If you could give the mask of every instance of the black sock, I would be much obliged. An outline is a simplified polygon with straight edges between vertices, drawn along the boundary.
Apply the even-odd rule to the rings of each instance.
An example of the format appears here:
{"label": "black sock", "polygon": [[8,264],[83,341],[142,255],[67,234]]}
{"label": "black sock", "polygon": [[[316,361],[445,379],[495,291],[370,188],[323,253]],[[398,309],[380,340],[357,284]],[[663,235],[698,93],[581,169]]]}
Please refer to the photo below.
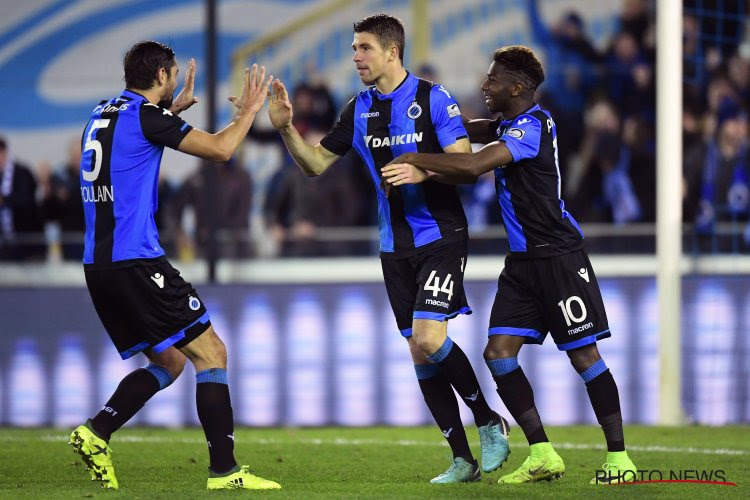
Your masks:
{"label": "black sock", "polygon": [[160,390],[160,382],[152,372],[144,368],[139,368],[122,379],[117,388],[105,405],[91,420],[91,424],[95,433],[107,442],[111,439],[111,435],[135,415],[153,395]]}
{"label": "black sock", "polygon": [[213,368],[196,373],[196,402],[198,416],[208,443],[210,460],[210,468],[213,472],[221,474],[229,471],[237,465],[233,454],[234,442],[233,415],[228,387],[226,369]]}
{"label": "black sock", "polygon": [[467,357],[460,347],[447,337],[444,343],[439,350],[427,357],[432,361],[438,364],[452,385],[472,412],[477,426],[483,426],[498,418],[497,414],[491,410],[484,397],[473,369]]}
{"label": "black sock", "polygon": [[493,376],[497,386],[497,392],[511,414],[524,433],[530,445],[549,441],[534,402],[533,390],[522,369],[518,367],[506,374]]}
{"label": "black sock", "polygon": [[625,450],[621,411],[619,400],[619,393],[614,378],[607,368],[605,371],[586,382],[586,388],[598,422],[603,430],[607,444],[608,451],[616,452]]}
{"label": "black sock", "polygon": [[454,457],[461,457],[472,463],[473,458],[460,416],[458,405],[452,386],[439,367],[434,365],[415,365],[419,385],[426,403],[438,426],[448,442]]}

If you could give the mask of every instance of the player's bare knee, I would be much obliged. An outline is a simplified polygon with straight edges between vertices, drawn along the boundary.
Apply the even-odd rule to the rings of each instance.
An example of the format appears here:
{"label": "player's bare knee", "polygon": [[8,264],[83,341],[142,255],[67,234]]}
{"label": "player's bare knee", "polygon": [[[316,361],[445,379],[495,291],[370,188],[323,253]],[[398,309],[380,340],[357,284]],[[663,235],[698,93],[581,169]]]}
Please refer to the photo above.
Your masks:
{"label": "player's bare knee", "polygon": [[516,357],[523,343],[524,339],[505,335],[493,335],[488,338],[488,342],[484,350],[483,355],[485,360],[491,360],[496,359]]}
{"label": "player's bare knee", "polygon": [[186,356],[177,349],[173,347],[171,347],[159,354],[155,354],[151,352],[147,353],[147,356],[151,362],[167,370],[171,376],[173,380],[176,380],[182,372],[187,360]]}
{"label": "player's bare knee", "polygon": [[595,343],[578,348],[566,352],[575,370],[580,373],[586,370],[601,358],[600,354]]}

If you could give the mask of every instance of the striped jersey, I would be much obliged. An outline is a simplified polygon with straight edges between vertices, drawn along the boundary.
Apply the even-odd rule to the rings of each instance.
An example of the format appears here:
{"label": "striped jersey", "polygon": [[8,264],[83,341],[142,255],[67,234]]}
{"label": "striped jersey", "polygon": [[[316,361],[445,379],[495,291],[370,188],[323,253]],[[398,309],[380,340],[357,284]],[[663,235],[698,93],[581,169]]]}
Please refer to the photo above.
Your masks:
{"label": "striped jersey", "polygon": [[419,184],[393,187],[387,197],[381,178],[380,169],[401,154],[409,152],[442,153],[444,148],[467,136],[456,101],[444,87],[408,74],[404,81],[391,94],[382,94],[372,87],[361,92],[347,104],[335,126],[320,143],[323,147],[341,157],[354,147],[368,170],[377,194],[381,257],[407,257],[432,244],[468,239],[467,222],[455,186],[429,181]]}
{"label": "striped jersey", "polygon": [[496,189],[503,220],[508,236],[511,256],[546,257],[567,253],[582,247],[583,234],[578,224],[571,214],[566,211],[564,202],[561,198],[561,182],[558,157],[556,126],[548,111],[542,109],[535,103],[531,108],[511,120],[500,121],[496,132],[498,140],[505,143],[512,155],[513,161],[505,167],[494,169]]}
{"label": "striped jersey", "polygon": [[144,96],[126,89],[119,97],[101,103],[95,107],[83,134],[80,182],[85,216],[84,264],[88,267],[104,268],[113,267],[134,259],[147,259],[159,257],[165,253],[160,244],[154,217],[157,206],[158,178],[164,146],[176,149],[192,127],[171,112],[148,102]]}

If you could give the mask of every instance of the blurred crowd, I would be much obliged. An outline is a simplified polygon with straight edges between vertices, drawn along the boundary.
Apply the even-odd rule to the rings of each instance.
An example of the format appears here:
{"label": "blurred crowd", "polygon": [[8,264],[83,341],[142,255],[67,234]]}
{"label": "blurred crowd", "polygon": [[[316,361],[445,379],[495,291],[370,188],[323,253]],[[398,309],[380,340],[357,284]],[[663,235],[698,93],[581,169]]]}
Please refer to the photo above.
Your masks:
{"label": "blurred crowd", "polygon": [[[581,14],[571,10],[550,24],[542,19],[537,0],[527,2],[528,24],[535,49],[543,59],[547,78],[538,93],[539,103],[550,111],[557,124],[559,157],[566,206],[580,222],[621,224],[655,221],[656,180],[655,161],[655,18],[652,1],[623,0],[614,35],[604,44],[595,45]],[[248,138],[249,144],[277,147],[280,159],[270,174],[260,176],[248,162],[233,161],[225,164],[202,163],[179,187],[160,181],[157,221],[166,250],[185,260],[207,254],[207,242],[215,240],[218,258],[248,258],[259,254],[289,256],[375,254],[374,236],[354,241],[336,237],[336,228],[370,228],[377,225],[376,202],[369,175],[355,154],[348,154],[319,178],[305,178],[288,155],[277,132],[258,123]],[[750,45],[743,30],[744,2],[686,1],[683,25],[684,96],[682,121],[684,154],[683,177],[683,216],[697,237],[711,237],[723,223],[737,224],[741,245],[749,245],[750,183],[747,110],[750,105]],[[82,253],[83,214],[79,184],[80,142],[74,139],[59,166],[40,165],[33,169],[13,157],[11,145],[0,137],[0,258],[8,260],[55,258],[80,260]],[[311,72],[311,77],[293,88],[294,124],[309,143],[316,143],[331,128],[345,102],[336,102],[324,79]],[[476,184],[460,188],[472,232],[477,233],[500,222],[493,177],[485,174]],[[464,114],[472,118],[488,117],[478,88],[475,95],[459,97]],[[437,81],[441,79],[429,64],[413,69],[418,76]],[[267,242],[259,246],[258,234]]]}

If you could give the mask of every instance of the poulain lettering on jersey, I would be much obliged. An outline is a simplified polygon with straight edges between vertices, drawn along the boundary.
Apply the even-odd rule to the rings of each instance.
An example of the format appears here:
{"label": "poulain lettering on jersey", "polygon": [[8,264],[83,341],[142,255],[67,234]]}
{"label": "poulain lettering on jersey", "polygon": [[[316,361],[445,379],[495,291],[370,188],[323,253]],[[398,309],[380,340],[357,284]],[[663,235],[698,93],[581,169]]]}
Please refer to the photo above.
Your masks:
{"label": "poulain lettering on jersey", "polygon": [[94,113],[110,113],[115,112],[122,111],[127,109],[129,103],[125,103],[119,106],[114,106],[108,103],[105,105],[100,105],[94,108]]}
{"label": "poulain lettering on jersey", "polygon": [[415,133],[396,135],[382,138],[378,137],[374,137],[371,135],[363,136],[367,147],[377,148],[382,147],[389,147],[394,145],[398,145],[422,142],[423,132],[415,132]]}
{"label": "poulain lettering on jersey", "polygon": [[83,202],[113,202],[113,186],[96,186],[92,185],[90,186],[82,186],[81,190]]}

